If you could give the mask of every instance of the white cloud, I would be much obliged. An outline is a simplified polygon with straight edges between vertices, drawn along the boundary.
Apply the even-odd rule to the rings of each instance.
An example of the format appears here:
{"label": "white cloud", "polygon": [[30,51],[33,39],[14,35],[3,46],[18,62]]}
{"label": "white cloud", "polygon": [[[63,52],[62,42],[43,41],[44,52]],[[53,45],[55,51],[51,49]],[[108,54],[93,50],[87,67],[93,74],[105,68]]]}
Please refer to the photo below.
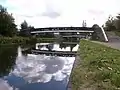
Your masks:
{"label": "white cloud", "polygon": [[[84,20],[84,18],[87,22],[87,26],[88,24],[90,26],[94,24],[94,22],[100,24],[100,25],[103,24],[109,15],[109,14],[114,15],[119,12],[120,8],[120,7],[118,4],[120,1],[118,0],[7,0],[6,5],[7,7],[8,5],[8,10],[14,14],[16,20],[16,24],[20,25],[21,22],[25,19],[27,20],[29,24],[36,26],[34,27],[39,27],[56,26],[81,26],[82,20]],[[95,18],[95,20],[92,19]]]}

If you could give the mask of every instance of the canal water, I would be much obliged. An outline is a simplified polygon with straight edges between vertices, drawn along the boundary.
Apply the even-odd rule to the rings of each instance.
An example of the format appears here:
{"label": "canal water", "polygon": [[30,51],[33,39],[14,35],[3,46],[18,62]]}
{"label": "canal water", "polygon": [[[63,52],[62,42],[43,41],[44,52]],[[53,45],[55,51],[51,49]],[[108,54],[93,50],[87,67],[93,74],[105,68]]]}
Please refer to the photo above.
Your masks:
{"label": "canal water", "polygon": [[54,54],[56,53],[48,54],[44,53],[32,52],[32,50],[40,51],[44,50],[42,51],[48,52],[46,51],[53,52],[57,52],[61,51],[66,52],[76,52],[79,46],[77,43],[70,43],[66,42],[68,43],[61,43],[63,44],[55,43],[37,43],[34,45],[19,45],[21,46],[15,45],[8,45],[0,46],[0,90],[67,90],[67,86],[69,81],[69,79],[73,66],[75,60],[75,56],[69,55],[68,56],[61,53],[60,55]]}

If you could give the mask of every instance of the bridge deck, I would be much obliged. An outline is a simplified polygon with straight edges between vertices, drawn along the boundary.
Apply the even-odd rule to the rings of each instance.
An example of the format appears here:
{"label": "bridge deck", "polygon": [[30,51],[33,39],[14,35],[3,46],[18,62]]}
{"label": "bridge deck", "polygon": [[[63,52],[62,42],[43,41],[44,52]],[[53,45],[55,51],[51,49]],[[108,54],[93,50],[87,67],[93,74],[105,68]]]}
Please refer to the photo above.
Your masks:
{"label": "bridge deck", "polygon": [[33,31],[30,33],[52,33],[65,32],[69,32],[67,33],[72,32],[87,33],[93,33],[95,31],[89,30],[53,30],[49,31],[51,30],[48,30],[44,31]]}

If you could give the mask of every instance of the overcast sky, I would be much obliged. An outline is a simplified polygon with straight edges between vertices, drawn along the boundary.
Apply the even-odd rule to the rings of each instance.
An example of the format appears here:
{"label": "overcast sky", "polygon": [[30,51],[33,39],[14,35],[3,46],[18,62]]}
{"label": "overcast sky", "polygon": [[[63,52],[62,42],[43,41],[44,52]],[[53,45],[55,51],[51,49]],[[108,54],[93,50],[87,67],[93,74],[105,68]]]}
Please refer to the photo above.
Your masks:
{"label": "overcast sky", "polygon": [[41,27],[58,26],[81,26],[84,19],[87,23],[87,26],[91,26],[95,23],[99,24],[100,25],[104,24],[104,23],[107,19],[109,15],[113,15],[114,17],[118,12],[119,14],[120,6],[120,0],[0,0],[0,4],[1,4],[6,7],[7,7],[9,13],[13,13],[13,15],[15,19],[15,23],[18,25],[25,20],[27,21],[29,25],[32,25],[36,27]]}

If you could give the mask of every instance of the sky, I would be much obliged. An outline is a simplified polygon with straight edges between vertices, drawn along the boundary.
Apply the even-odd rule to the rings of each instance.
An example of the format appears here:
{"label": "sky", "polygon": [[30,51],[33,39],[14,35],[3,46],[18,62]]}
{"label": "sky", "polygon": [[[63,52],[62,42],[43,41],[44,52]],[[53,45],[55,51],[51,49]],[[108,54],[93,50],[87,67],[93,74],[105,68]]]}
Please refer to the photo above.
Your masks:
{"label": "sky", "polygon": [[0,0],[0,4],[1,4],[6,7],[9,13],[12,13],[15,19],[15,22],[18,26],[19,27],[22,21],[23,22],[25,19],[28,23],[28,24],[33,26],[37,28],[44,27],[48,27],[65,26],[82,26],[83,19],[84,20],[86,20],[87,26],[91,26],[94,24],[103,25],[108,18],[109,15],[115,16],[116,15],[120,12],[120,4],[119,6],[120,0]]}

